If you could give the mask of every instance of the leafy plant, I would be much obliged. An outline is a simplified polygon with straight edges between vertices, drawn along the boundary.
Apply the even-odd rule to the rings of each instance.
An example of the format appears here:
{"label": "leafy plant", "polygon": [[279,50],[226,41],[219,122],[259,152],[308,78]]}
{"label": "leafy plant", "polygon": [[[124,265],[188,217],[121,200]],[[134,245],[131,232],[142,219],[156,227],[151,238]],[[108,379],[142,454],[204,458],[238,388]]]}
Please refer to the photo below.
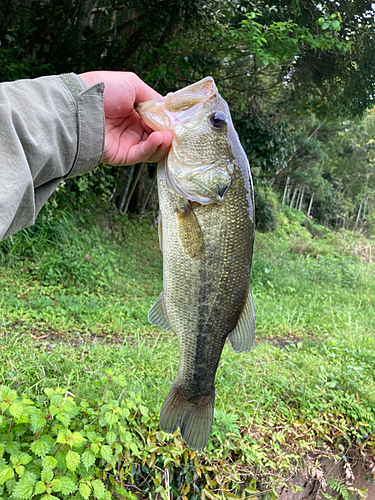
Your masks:
{"label": "leafy plant", "polygon": [[[163,287],[157,232],[150,219],[123,218],[110,211],[105,214],[91,210],[47,217],[40,225],[2,244],[5,264],[1,271],[0,318],[0,381],[4,389],[0,409],[0,444],[4,445],[0,473],[4,496],[72,498],[91,500],[117,494],[125,498],[173,495],[185,499],[245,497],[275,498],[285,479],[309,460],[311,449],[320,456],[343,457],[353,445],[366,462],[373,456],[375,417],[374,273],[373,260],[357,250],[373,243],[357,233],[322,231],[312,236],[300,211],[285,209],[278,213],[278,230],[257,236],[251,277],[257,324],[257,336],[254,351],[242,356],[225,347],[217,374],[216,409],[210,443],[201,454],[187,449],[176,433],[172,436],[160,432],[157,413],[177,372],[177,343],[171,335],[147,324],[147,311]],[[75,277],[68,260],[80,262]],[[65,495],[69,487],[76,490]],[[93,259],[81,258],[88,253]]]}
{"label": "leafy plant", "polygon": [[[330,475],[327,479],[327,485],[329,489],[338,494],[342,497],[343,500],[349,500],[349,496],[350,494],[347,488],[343,483],[343,482],[336,478]],[[328,500],[331,500],[333,497],[327,493],[321,492],[322,496]]]}

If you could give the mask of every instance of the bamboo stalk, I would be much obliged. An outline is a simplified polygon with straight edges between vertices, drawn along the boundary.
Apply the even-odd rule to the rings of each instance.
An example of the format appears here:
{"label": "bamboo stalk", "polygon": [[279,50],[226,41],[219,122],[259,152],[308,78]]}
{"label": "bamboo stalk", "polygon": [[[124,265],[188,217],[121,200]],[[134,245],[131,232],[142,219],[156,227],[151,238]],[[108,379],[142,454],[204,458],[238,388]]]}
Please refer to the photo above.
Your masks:
{"label": "bamboo stalk", "polygon": [[128,177],[124,186],[123,190],[121,194],[119,205],[119,209],[120,213],[121,213],[125,204],[125,203],[130,186],[133,179],[135,166],[131,165],[129,169],[129,172]]}
{"label": "bamboo stalk", "polygon": [[126,201],[124,205],[123,209],[120,214],[124,214],[127,212],[130,202],[132,196],[134,192],[136,186],[139,180],[144,168],[146,164],[145,162],[144,162],[139,165],[136,175],[127,195]]}
{"label": "bamboo stalk", "polygon": [[305,187],[303,185],[301,192],[299,203],[298,209],[301,211],[302,207],[302,205],[304,194]]}
{"label": "bamboo stalk", "polygon": [[369,196],[367,195],[365,199],[364,204],[363,211],[361,219],[362,219],[362,224],[363,226],[365,216],[368,203],[368,200]]}
{"label": "bamboo stalk", "polygon": [[314,198],[314,193],[312,193],[312,194],[309,205],[307,215],[307,217],[309,217],[311,212],[313,202]]}
{"label": "bamboo stalk", "polygon": [[298,188],[297,186],[294,190],[292,198],[290,205],[290,208],[294,207],[293,206],[294,201],[296,194],[298,190]]}
{"label": "bamboo stalk", "polygon": [[298,194],[296,202],[295,208],[298,209],[300,198],[302,190],[299,187]]}
{"label": "bamboo stalk", "polygon": [[286,181],[283,197],[282,204],[284,204],[286,199],[287,194],[289,186],[290,177],[288,176]]}
{"label": "bamboo stalk", "polygon": [[364,201],[362,198],[360,205],[357,216],[354,229],[357,229],[360,218],[360,216],[362,208],[363,202]]}

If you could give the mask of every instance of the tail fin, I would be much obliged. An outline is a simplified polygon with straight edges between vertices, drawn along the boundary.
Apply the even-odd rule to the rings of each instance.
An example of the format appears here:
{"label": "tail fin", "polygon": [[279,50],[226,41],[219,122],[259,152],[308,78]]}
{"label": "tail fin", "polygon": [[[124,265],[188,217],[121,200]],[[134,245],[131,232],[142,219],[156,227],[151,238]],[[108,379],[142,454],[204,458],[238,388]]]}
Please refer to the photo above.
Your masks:
{"label": "tail fin", "polygon": [[214,408],[215,392],[208,396],[202,398],[200,402],[189,402],[183,392],[175,381],[161,409],[159,422],[162,430],[168,433],[173,433],[180,427],[182,438],[188,447],[195,450],[200,450],[204,448],[208,441],[212,425]]}

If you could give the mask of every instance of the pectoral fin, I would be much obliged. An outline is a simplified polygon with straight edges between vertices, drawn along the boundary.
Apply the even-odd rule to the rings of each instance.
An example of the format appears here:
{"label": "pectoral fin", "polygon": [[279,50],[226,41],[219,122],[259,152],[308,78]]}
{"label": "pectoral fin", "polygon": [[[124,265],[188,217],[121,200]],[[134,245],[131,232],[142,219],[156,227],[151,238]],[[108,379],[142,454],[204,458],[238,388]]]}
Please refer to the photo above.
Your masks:
{"label": "pectoral fin", "polygon": [[252,298],[251,289],[249,288],[247,299],[243,310],[241,314],[238,322],[234,330],[230,333],[228,337],[231,344],[235,352],[246,352],[250,350],[253,346],[255,335],[255,319],[253,302]]}
{"label": "pectoral fin", "polygon": [[151,308],[148,314],[148,321],[152,324],[161,328],[167,331],[173,332],[170,326],[167,318],[165,312],[163,304],[163,291],[154,304]]}
{"label": "pectoral fin", "polygon": [[178,235],[180,243],[185,254],[187,254],[192,259],[202,259],[205,253],[205,250],[203,234],[195,214],[189,203],[186,203],[182,209],[176,209],[177,219]]}

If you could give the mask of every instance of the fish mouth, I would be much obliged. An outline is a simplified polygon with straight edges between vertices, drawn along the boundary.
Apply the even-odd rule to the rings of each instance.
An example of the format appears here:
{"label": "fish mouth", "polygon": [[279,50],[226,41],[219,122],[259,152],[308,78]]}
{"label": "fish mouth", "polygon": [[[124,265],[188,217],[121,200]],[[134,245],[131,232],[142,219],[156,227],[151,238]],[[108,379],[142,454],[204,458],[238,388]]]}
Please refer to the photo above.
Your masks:
{"label": "fish mouth", "polygon": [[202,80],[177,91],[173,93],[169,93],[165,96],[147,101],[141,102],[135,104],[135,109],[145,124],[154,130],[173,130],[175,123],[182,124],[190,128],[194,127],[198,123],[202,120],[202,113],[197,113],[197,106],[203,109],[206,103],[212,99],[218,94],[213,77],[207,77]]}

